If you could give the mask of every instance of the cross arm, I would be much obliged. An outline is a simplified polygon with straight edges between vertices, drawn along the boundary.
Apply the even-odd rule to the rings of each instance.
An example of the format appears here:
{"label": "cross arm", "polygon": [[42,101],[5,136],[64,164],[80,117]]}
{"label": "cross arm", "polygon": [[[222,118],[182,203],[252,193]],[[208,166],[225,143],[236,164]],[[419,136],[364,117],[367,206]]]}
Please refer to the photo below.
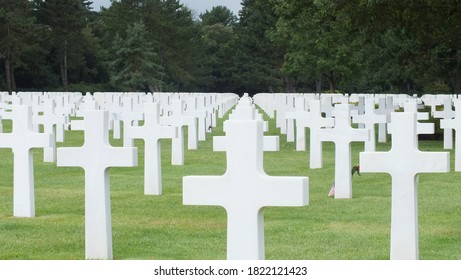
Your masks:
{"label": "cross arm", "polygon": [[225,189],[224,185],[225,181],[222,176],[184,176],[183,179],[183,205],[210,205],[223,206],[222,199],[225,194],[223,191]]}
{"label": "cross arm", "polygon": [[388,152],[361,152],[359,157],[360,167],[360,171],[363,172],[389,173],[391,173],[394,164],[395,159],[390,156]]}
{"label": "cross arm", "polygon": [[418,164],[417,169],[417,173],[445,173],[450,171],[450,152],[421,152],[417,157],[416,161]]}
{"label": "cross arm", "polygon": [[75,166],[84,168],[87,161],[89,160],[84,159],[82,156],[82,147],[78,147],[76,148],[58,148],[57,151],[57,166],[60,167],[75,167]]}
{"label": "cross arm", "polygon": [[259,198],[262,207],[267,206],[304,206],[309,204],[309,188],[308,190],[309,181],[308,177],[299,177],[271,176],[263,175],[260,191]]}
{"label": "cross arm", "polygon": [[137,156],[137,147],[118,147],[106,146],[103,154],[97,157],[103,159],[106,163],[102,166],[109,167],[132,167],[137,166],[138,161]]}

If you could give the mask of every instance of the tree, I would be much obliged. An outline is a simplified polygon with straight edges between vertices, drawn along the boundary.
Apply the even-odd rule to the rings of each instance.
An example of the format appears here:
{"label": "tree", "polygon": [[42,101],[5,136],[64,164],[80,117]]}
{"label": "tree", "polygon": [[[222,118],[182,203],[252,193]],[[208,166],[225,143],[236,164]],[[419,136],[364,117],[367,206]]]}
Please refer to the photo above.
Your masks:
{"label": "tree", "polygon": [[201,64],[204,69],[203,77],[200,84],[203,90],[218,92],[227,92],[231,91],[235,88],[232,81],[233,61],[233,44],[235,39],[233,27],[236,22],[236,18],[230,10],[222,6],[218,6],[200,15],[201,21],[202,38],[201,42],[203,45],[203,57]]}
{"label": "tree", "polygon": [[350,80],[360,67],[360,61],[358,57],[361,48],[359,32],[351,27],[350,17],[337,7],[339,1],[304,0],[300,1],[284,0],[286,1],[274,1],[280,19],[277,24],[279,36],[286,38],[289,43],[283,67],[283,73],[300,76],[304,75],[317,82],[324,78],[329,82],[330,92],[335,92],[341,80]]}
{"label": "tree", "polygon": [[46,25],[49,29],[49,34],[53,49],[51,50],[59,66],[61,80],[65,91],[67,91],[69,83],[68,74],[69,67],[81,64],[83,59],[81,54],[82,31],[86,24],[86,16],[89,15],[89,6],[91,2],[84,0],[35,0],[36,5],[39,17],[39,22]]}
{"label": "tree", "polygon": [[260,92],[274,92],[282,89],[283,85],[283,78],[280,69],[283,62],[283,58],[284,50],[270,40],[269,34],[275,27],[277,20],[273,4],[271,2],[259,0],[244,0],[242,3],[242,9],[240,12],[239,24],[235,27],[235,34],[236,38],[234,48],[234,52],[235,67],[233,73],[233,79],[238,91],[248,92],[252,94]]}
{"label": "tree", "polygon": [[200,19],[203,26],[211,26],[217,24],[222,24],[222,25],[227,27],[231,27],[235,26],[237,22],[237,18],[233,13],[233,12],[226,7],[224,6],[214,6],[210,11],[206,10],[206,12],[199,15]]}
{"label": "tree", "polygon": [[148,33],[142,21],[128,27],[126,38],[116,36],[113,43],[113,48],[116,58],[111,64],[111,82],[116,86],[126,87],[133,91],[142,90],[159,91],[163,74],[162,67],[154,62],[159,60],[152,45],[148,40]]}
{"label": "tree", "polygon": [[148,33],[146,40],[150,42],[154,48],[158,56],[158,64],[163,67],[164,74],[162,82],[162,90],[169,90],[182,91],[195,87],[197,66],[200,58],[200,33],[199,24],[192,19],[191,11],[177,0],[125,0],[121,1],[114,1],[109,9],[102,11],[102,19],[106,28],[106,42],[111,42],[113,37],[118,34],[123,38],[127,31],[127,26],[133,22],[133,19],[142,20]]}
{"label": "tree", "polygon": [[4,62],[4,68],[7,87],[10,93],[17,88],[15,76],[15,68],[24,64],[23,58],[25,53],[34,46],[33,38],[34,30],[36,30],[34,20],[32,16],[32,8],[28,0],[0,0],[0,57]]}

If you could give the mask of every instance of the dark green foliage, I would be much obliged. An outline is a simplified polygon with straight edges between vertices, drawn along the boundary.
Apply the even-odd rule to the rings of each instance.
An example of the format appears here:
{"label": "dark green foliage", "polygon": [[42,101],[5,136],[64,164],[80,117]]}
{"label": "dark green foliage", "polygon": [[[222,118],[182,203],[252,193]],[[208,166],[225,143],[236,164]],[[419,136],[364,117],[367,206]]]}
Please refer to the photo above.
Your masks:
{"label": "dark green foliage", "polygon": [[128,27],[126,38],[121,38],[118,34],[115,38],[113,44],[113,52],[116,58],[110,63],[111,75],[111,81],[113,85],[133,91],[148,91],[148,89],[157,89],[161,87],[161,81],[163,74],[161,66],[156,63],[158,57],[148,39],[148,33],[142,21]]}
{"label": "dark green foliage", "polygon": [[[318,91],[416,93],[461,93],[461,0],[421,0],[417,1],[363,0],[244,0],[238,17],[225,7],[217,6],[193,19],[190,9],[177,0],[114,0],[109,7],[97,12],[91,11],[88,0],[0,0],[0,60],[1,90],[66,90],[79,88],[108,90],[199,91],[248,93],[267,92],[299,92]],[[149,58],[141,63],[144,74],[140,76],[138,70],[122,68],[128,52],[134,52],[125,40],[132,37],[134,23],[144,22],[145,35],[138,45]]]}

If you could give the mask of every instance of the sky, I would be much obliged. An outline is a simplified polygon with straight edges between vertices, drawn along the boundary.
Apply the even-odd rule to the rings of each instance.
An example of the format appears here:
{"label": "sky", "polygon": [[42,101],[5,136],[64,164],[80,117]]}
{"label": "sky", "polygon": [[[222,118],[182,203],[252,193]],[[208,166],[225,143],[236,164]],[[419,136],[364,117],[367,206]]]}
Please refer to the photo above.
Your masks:
{"label": "sky", "polygon": [[[241,3],[240,5],[241,0],[180,0],[180,2],[188,6],[191,10],[195,11],[195,15],[199,16],[199,14],[212,9],[212,7],[220,5],[225,6],[232,11],[238,17],[238,13],[241,8]],[[93,7],[95,11],[99,11],[99,6],[109,7],[111,2],[108,0],[91,0],[93,3]]]}

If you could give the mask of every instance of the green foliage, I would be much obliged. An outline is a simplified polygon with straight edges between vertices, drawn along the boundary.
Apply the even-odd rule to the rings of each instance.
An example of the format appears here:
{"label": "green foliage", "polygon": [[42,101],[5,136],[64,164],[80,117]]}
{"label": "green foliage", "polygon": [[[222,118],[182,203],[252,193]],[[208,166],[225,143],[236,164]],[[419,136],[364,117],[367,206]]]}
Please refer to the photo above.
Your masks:
{"label": "green foliage", "polygon": [[32,16],[32,7],[30,2],[26,0],[15,1],[9,0],[2,0],[0,3],[0,61],[3,61],[7,88],[10,92],[17,89],[15,71],[27,68],[27,59],[30,54],[36,52],[36,46],[35,44],[37,39],[34,35],[38,28],[35,24],[35,20]]}
{"label": "green foliage", "polygon": [[140,90],[145,91],[149,89],[158,89],[161,85],[161,80],[163,75],[161,66],[157,64],[158,58],[153,46],[148,42],[148,33],[142,21],[128,27],[126,38],[122,38],[117,35],[114,40],[113,45],[113,52],[115,56],[114,61],[110,64],[111,72],[111,81],[113,85],[127,88],[132,91]]}
{"label": "green foliage", "polygon": [[[160,91],[275,92],[299,92],[316,91],[418,93],[434,89],[432,85],[447,85],[450,93],[461,93],[461,0],[380,1],[374,0],[244,0],[238,18],[225,6],[216,6],[194,19],[190,10],[178,0],[128,0],[112,1],[111,6],[98,12],[90,11],[88,0],[0,0],[0,75],[5,78],[0,85],[5,90],[68,90],[70,84],[94,85],[98,88],[117,90],[129,90],[133,88]],[[113,45],[115,37],[126,38],[134,23],[142,21],[145,27],[144,48],[157,55],[151,63],[159,66],[151,74],[152,81],[146,83],[137,72],[129,74],[135,81],[123,83],[119,75],[124,69],[109,69],[117,58]],[[446,92],[447,88],[437,89]]]}
{"label": "green foliage", "polygon": [[237,18],[227,7],[223,6],[215,6],[217,7],[213,7],[209,12],[208,10],[204,13],[199,15],[201,16],[200,17],[202,25],[207,26],[211,26],[217,24],[221,24],[227,27],[231,27],[236,25],[237,21]]}
{"label": "green foliage", "polygon": [[51,53],[55,60],[56,66],[59,67],[61,79],[64,90],[68,91],[69,77],[69,69],[76,69],[81,68],[83,63],[82,52],[82,31],[85,26],[86,15],[88,14],[87,1],[83,0],[50,0],[44,1],[36,0],[39,22],[47,27],[49,39],[52,45]]}
{"label": "green foliage", "polygon": [[280,71],[281,64],[283,63],[283,49],[272,43],[269,37],[269,33],[274,29],[277,18],[272,4],[267,1],[243,0],[239,23],[235,29],[235,35],[237,39],[235,43],[235,52],[234,56],[235,64],[235,68],[233,74],[233,79],[239,92],[247,92],[252,94],[260,92],[276,92],[282,90],[283,86],[283,78]]}

